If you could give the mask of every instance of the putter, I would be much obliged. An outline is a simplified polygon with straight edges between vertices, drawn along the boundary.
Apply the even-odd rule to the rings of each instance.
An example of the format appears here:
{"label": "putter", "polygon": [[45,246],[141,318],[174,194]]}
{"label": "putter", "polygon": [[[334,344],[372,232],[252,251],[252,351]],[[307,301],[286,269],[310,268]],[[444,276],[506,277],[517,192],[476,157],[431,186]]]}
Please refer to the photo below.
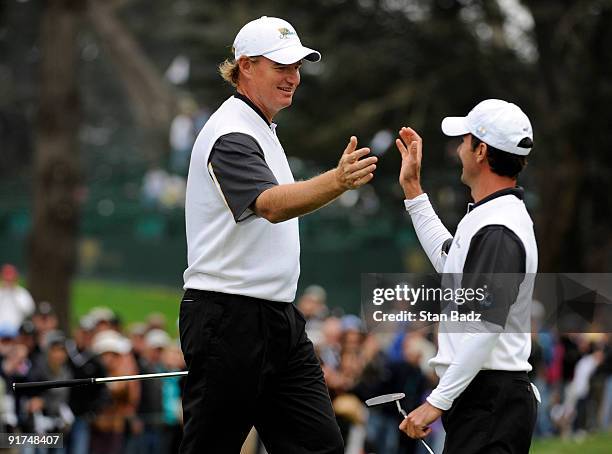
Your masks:
{"label": "putter", "polygon": [[[366,400],[365,402],[368,407],[376,406],[390,403],[395,402],[397,408],[399,413],[405,418],[407,415],[406,411],[400,405],[399,401],[405,397],[405,393],[393,393],[379,396]],[[429,446],[422,438],[420,440],[430,454],[435,454],[433,450]]]}

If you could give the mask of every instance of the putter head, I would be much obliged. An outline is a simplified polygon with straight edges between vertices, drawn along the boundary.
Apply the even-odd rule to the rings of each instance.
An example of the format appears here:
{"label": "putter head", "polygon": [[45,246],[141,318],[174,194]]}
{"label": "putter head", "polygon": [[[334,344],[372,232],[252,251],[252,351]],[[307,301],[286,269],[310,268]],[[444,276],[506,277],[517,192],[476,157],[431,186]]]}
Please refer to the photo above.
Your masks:
{"label": "putter head", "polygon": [[405,397],[405,393],[395,393],[389,394],[379,396],[366,400],[365,402],[368,407],[391,403],[401,400]]}

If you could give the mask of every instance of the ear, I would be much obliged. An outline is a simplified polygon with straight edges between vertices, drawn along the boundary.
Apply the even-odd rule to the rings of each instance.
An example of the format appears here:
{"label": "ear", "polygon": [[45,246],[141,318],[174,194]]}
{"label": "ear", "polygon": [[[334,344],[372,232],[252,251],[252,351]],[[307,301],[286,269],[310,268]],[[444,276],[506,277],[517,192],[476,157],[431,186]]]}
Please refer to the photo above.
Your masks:
{"label": "ear", "polygon": [[488,146],[485,142],[480,142],[475,151],[476,159],[478,163],[480,163],[486,160],[488,151]]}
{"label": "ear", "polygon": [[245,57],[241,57],[238,62],[240,72],[246,79],[250,79],[252,78],[254,62],[249,58]]}

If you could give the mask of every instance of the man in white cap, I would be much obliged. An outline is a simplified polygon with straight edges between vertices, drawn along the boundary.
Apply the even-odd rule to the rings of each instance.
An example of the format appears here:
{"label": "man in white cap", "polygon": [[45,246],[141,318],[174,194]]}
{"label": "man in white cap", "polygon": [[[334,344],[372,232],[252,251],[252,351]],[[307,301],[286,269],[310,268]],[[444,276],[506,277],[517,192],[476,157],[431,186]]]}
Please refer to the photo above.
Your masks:
{"label": "man in white cap", "polygon": [[441,416],[447,434],[443,453],[528,453],[536,414],[535,390],[528,381],[530,342],[530,307],[538,258],[532,221],[523,202],[523,189],[517,186],[517,178],[533,145],[532,127],[528,118],[517,105],[490,98],[476,105],[466,117],[448,117],[442,121],[442,130],[446,135],[462,137],[457,150],[462,166],[461,181],[470,188],[473,201],[453,237],[439,220],[420,184],[422,140],[412,128],[402,128],[396,144],[403,158],[399,181],[406,195],[405,206],[410,215],[420,242],[437,272],[456,277],[463,289],[488,284],[486,298],[474,304],[459,305],[447,304],[462,313],[475,308],[481,319],[460,325],[441,320],[438,329],[438,353],[430,362],[441,381],[422,405],[410,413],[399,427],[412,438],[423,438],[431,432],[430,424]]}
{"label": "man in white cap", "polygon": [[251,427],[255,426],[269,453],[342,453],[343,445],[318,360],[304,330],[305,320],[293,305],[299,274],[299,238],[297,218],[327,204],[347,190],[360,187],[373,179],[376,157],[366,157],[370,149],[356,149],[357,139],[352,136],[336,168],[306,181],[295,182],[272,120],[279,111],[291,105],[293,95],[300,82],[300,67],[303,60],[314,62],[320,60],[319,52],[303,46],[294,28],[285,20],[264,16],[245,25],[236,36],[233,46],[234,59],[225,61],[219,68],[222,77],[236,88],[236,93],[224,102],[210,118],[198,136],[192,152],[186,194],[186,222],[188,258],[179,324],[182,348],[189,372],[184,387],[184,434],[181,453],[238,453]]}

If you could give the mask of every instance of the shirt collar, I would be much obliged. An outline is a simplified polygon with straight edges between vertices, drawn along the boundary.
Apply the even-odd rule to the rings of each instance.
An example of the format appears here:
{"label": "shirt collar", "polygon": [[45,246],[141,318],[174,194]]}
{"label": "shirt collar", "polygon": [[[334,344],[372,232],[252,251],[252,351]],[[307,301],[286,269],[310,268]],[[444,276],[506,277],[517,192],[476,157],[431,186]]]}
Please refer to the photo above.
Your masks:
{"label": "shirt collar", "polygon": [[259,108],[247,97],[240,93],[236,92],[233,96],[238,99],[242,100],[244,102],[250,107],[265,121],[268,126],[271,126],[273,123],[270,122]]}
{"label": "shirt collar", "polygon": [[476,203],[468,203],[468,207],[467,212],[469,213],[474,209],[496,198],[508,195],[513,195],[522,201],[524,198],[524,188],[517,186],[512,188],[506,188],[495,192],[482,199]]}

